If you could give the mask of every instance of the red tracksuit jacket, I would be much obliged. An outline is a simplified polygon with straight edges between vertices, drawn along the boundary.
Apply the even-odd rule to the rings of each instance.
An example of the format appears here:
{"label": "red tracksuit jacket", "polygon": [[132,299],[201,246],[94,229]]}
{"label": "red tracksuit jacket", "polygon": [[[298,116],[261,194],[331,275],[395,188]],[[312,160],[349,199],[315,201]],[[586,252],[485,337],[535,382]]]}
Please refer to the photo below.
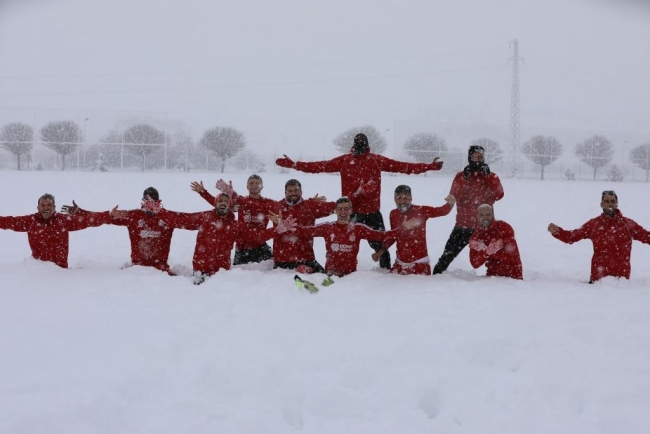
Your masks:
{"label": "red tracksuit jacket", "polygon": [[[434,163],[411,163],[396,161],[378,154],[368,152],[362,155],[345,154],[330,160],[315,162],[296,162],[296,170],[309,173],[340,172],[342,196],[347,196],[352,202],[354,213],[363,214],[375,213],[380,211],[381,182],[381,172],[389,172],[411,174],[418,174],[433,170],[440,170],[442,165],[438,162]],[[359,188],[362,183],[364,188]]]}
{"label": "red tracksuit jacket", "polygon": [[[241,196],[235,193],[231,199],[231,206],[239,205],[237,212],[237,220],[247,226],[251,230],[260,232],[267,228],[269,221],[266,215],[271,211],[277,214],[279,206],[278,202],[271,199],[262,197],[258,198],[252,198],[249,196]],[[247,238],[245,239],[238,239],[236,242],[238,249],[245,250],[253,249],[259,247],[266,242],[256,243]],[[216,198],[205,190],[199,194],[209,203],[214,207]]]}
{"label": "red tracksuit jacket", "polygon": [[55,213],[47,220],[43,219],[39,213],[16,217],[0,217],[0,229],[7,229],[19,232],[27,232],[29,244],[34,258],[39,260],[52,262],[63,268],[68,268],[69,232],[103,225],[111,222],[110,212],[92,212],[79,210],[73,215]]}
{"label": "red tracksuit jacket", "polygon": [[[274,262],[301,262],[314,261],[315,257],[313,247],[313,236],[303,232],[294,231],[275,235],[273,242],[273,254]],[[301,199],[297,204],[290,204],[285,199],[278,202],[278,206],[283,218],[292,217],[296,219],[296,225],[301,226],[313,226],[318,218],[326,217],[334,212],[335,206],[335,202],[321,202],[311,199],[305,200]]]}
{"label": "red tracksuit jacket", "polygon": [[270,228],[259,231],[249,230],[245,224],[235,220],[233,213],[229,211],[225,216],[220,216],[215,210],[183,215],[182,220],[182,228],[190,230],[198,230],[196,244],[193,259],[193,270],[210,275],[215,274],[220,269],[230,270],[231,266],[231,254],[234,244],[241,241],[260,244],[273,237],[276,229]]}
{"label": "red tracksuit jacket", "polygon": [[478,228],[477,209],[479,205],[484,204],[492,205],[504,196],[504,191],[499,178],[496,174],[491,173],[487,176],[480,172],[472,172],[469,179],[464,179],[462,170],[453,178],[450,194],[456,198],[457,204],[456,227],[469,228]]}
{"label": "red tracksuit jacket", "polygon": [[[449,214],[453,207],[447,204],[440,207],[436,207],[412,205],[406,213],[402,213],[397,209],[393,209],[390,213],[390,219],[391,229],[400,229],[404,220],[417,219],[415,228],[409,230],[404,230],[397,242],[396,253],[398,260],[404,263],[413,263],[428,256],[426,233],[426,219],[440,217]],[[384,244],[385,249],[389,247],[394,243],[390,240]]]}
{"label": "red tracksuit jacket", "polygon": [[182,227],[182,216],[187,214],[162,209],[157,214],[151,215],[141,210],[130,210],[126,219],[113,219],[112,224],[119,226],[127,226],[131,247],[131,260],[134,265],[150,266],[160,270],[169,272],[168,259],[173,230]]}
{"label": "red tracksuit jacket", "polygon": [[629,280],[631,271],[630,261],[632,245],[632,241],[636,240],[650,245],[650,233],[634,221],[623,216],[619,209],[615,215],[609,219],[603,214],[590,220],[576,230],[568,231],[561,228],[553,236],[561,241],[571,244],[579,240],[590,239],[593,244],[594,252],[591,263],[591,281],[596,281],[605,276],[623,277]]}
{"label": "red tracksuit jacket", "polygon": [[334,222],[327,222],[315,226],[298,228],[296,232],[307,234],[311,237],[323,237],[326,245],[326,261],[325,270],[328,275],[344,276],[357,270],[359,246],[362,239],[374,241],[383,241],[390,238],[395,238],[402,229],[387,231],[388,232],[374,230],[365,225],[357,223],[341,224]]}
{"label": "red tracksuit jacket", "polygon": [[[470,239],[470,262],[473,267],[477,268],[485,264],[487,269],[486,276],[499,276],[508,277],[519,280],[523,279],[523,270],[519,252],[513,228],[507,223],[503,221],[494,220],[490,226],[485,229],[481,227],[475,230]],[[485,246],[502,239],[503,246],[500,250],[489,256],[485,250],[478,251],[472,248],[472,241],[482,242]]]}

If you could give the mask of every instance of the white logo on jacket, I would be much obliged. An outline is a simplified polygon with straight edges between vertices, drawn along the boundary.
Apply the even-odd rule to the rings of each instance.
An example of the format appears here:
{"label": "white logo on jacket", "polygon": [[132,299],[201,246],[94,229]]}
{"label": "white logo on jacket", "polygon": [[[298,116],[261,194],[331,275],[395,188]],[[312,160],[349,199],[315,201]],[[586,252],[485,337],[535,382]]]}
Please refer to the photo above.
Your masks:
{"label": "white logo on jacket", "polygon": [[332,251],[335,252],[341,252],[348,253],[353,251],[353,245],[342,244],[338,243],[333,243],[331,246]]}

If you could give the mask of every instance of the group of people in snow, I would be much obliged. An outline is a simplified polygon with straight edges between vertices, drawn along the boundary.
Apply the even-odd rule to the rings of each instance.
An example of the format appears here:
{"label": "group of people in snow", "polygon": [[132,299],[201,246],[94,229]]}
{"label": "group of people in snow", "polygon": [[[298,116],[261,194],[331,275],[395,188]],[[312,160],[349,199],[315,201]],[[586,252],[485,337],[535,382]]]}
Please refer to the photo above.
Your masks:
{"label": "group of people in snow", "polygon": [[[67,268],[68,232],[108,224],[128,227],[132,265],[149,266],[173,274],[168,264],[173,229],[198,230],[193,260],[194,282],[198,285],[221,269],[230,270],[232,249],[235,248],[233,265],[273,260],[274,268],[294,269],[301,273],[321,273],[341,277],[356,271],[361,239],[367,240],[375,252],[371,257],[383,268],[399,274],[442,274],[468,244],[471,265],[476,268],[486,265],[486,275],[523,279],[523,268],[513,228],[507,222],[494,219],[494,204],[505,196],[499,177],[485,163],[485,150],[479,146],[469,146],[467,166],[455,175],[445,203],[438,207],[412,204],[412,189],[407,185],[399,185],[394,192],[395,208],[389,213],[390,231],[386,229],[380,209],[381,172],[416,174],[442,169],[443,163],[436,158],[432,163],[410,163],[397,161],[371,152],[367,137],[357,133],[349,153],[330,160],[315,162],[294,161],[286,155],[276,160],[278,166],[310,173],[340,173],[342,197],[333,203],[320,196],[304,199],[300,182],[293,178],[285,183],[285,198],[276,201],[262,196],[263,182],[259,175],[251,175],[247,181],[248,196],[239,195],[231,184],[219,179],[216,186],[219,191],[216,197],[208,192],[200,180],[189,186],[215,209],[191,214],[163,209],[158,190],[150,186],[144,191],[140,209],[91,212],[81,209],[74,202],[57,213],[54,196],[46,194],[38,198],[37,213],[18,217],[0,217],[0,229],[27,232],[33,257]],[[559,240],[570,244],[583,239],[591,239],[594,247],[590,283],[607,276],[629,278],[632,240],[650,244],[650,232],[618,211],[618,199],[614,191],[604,191],[601,200],[602,214],[575,230],[565,230],[552,223],[548,227],[549,232]],[[455,224],[439,259],[432,270],[427,249],[426,220],[448,215],[456,204],[457,208]],[[313,237],[323,237],[326,245],[326,260],[324,268],[316,259],[313,248]],[[316,220],[336,213],[336,221],[316,224]],[[389,248],[396,244],[396,258],[392,265]],[[273,249],[266,241],[273,238]]]}

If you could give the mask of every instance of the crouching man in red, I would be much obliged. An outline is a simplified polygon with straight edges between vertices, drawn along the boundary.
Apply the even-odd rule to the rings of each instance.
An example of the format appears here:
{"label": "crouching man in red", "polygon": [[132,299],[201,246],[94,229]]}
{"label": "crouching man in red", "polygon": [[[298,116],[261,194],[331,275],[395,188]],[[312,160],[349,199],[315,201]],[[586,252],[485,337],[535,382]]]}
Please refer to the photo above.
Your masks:
{"label": "crouching man in red", "polygon": [[478,207],[478,218],[479,226],[472,234],[469,240],[470,252],[470,262],[473,267],[477,268],[485,264],[487,269],[486,276],[499,276],[522,280],[523,276],[522,264],[513,228],[506,222],[499,220],[495,220],[492,206],[488,204],[483,204]]}
{"label": "crouching man in red", "polygon": [[630,278],[631,268],[630,261],[632,245],[632,241],[636,240],[646,244],[650,244],[650,233],[631,219],[624,217],[618,208],[618,198],[614,191],[609,190],[602,193],[600,205],[603,211],[601,215],[588,221],[578,229],[569,231],[550,223],[548,229],[552,236],[565,243],[571,244],[584,239],[591,239],[594,251],[591,263],[591,269],[590,284],[606,276]]}
{"label": "crouching man in red", "polygon": [[99,226],[110,223],[112,215],[117,210],[117,206],[110,212],[98,212],[80,211],[67,214],[56,213],[55,197],[50,194],[45,194],[38,198],[37,207],[38,212],[30,215],[15,217],[0,217],[0,229],[6,229],[21,232],[27,232],[29,244],[31,248],[33,257],[38,260],[52,262],[63,268],[68,268],[69,232]]}
{"label": "crouching man in red", "polygon": [[[400,228],[385,232],[372,229],[365,225],[360,223],[351,222],[352,206],[350,199],[344,196],[336,201],[336,210],[337,222],[330,222],[308,227],[298,227],[296,232],[306,234],[315,237],[324,237],[326,246],[326,259],[325,272],[330,276],[334,275],[341,277],[356,271],[358,262],[357,258],[361,240],[365,240],[383,242],[389,239],[396,239],[404,229]],[[414,221],[405,221],[402,228],[410,229],[414,226]]]}
{"label": "crouching man in red", "polygon": [[291,218],[279,220],[278,216],[270,213],[278,223],[277,227],[260,230],[252,230],[244,223],[236,220],[233,213],[230,209],[230,199],[227,194],[223,193],[217,196],[215,210],[188,214],[181,217],[183,229],[192,230],[198,230],[196,245],[193,258],[194,284],[198,285],[204,282],[206,277],[217,273],[220,269],[229,270],[231,266],[231,253],[236,242],[263,243],[277,234],[292,230],[295,225],[295,219]]}
{"label": "crouching man in red", "polygon": [[170,275],[175,275],[168,263],[171,242],[174,229],[181,227],[183,216],[189,214],[171,211],[164,208],[157,189],[152,186],[144,190],[141,205],[141,209],[116,211],[112,224],[127,227],[128,231],[131,249],[131,265],[151,267],[166,272]]}
{"label": "crouching man in red", "polygon": [[[415,225],[411,230],[405,232],[397,239],[396,260],[390,273],[407,274],[414,274],[431,275],[430,261],[428,255],[426,235],[426,221],[430,218],[445,216],[452,210],[456,201],[453,195],[449,195],[445,198],[446,204],[440,207],[436,207],[412,205],[411,187],[405,185],[400,185],[395,189],[394,198],[397,208],[390,212],[391,229],[400,228],[404,220],[413,220]],[[373,261],[378,261],[381,256],[395,241],[391,240],[384,243],[381,249],[372,255]]]}

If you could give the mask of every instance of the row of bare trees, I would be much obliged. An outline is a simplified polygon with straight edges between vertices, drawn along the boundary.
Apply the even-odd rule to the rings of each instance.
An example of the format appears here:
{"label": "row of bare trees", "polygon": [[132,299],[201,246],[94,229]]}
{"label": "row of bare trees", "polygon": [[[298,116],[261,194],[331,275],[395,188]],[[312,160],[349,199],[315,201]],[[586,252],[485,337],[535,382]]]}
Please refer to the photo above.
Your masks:
{"label": "row of bare trees", "polygon": [[[594,135],[575,145],[574,152],[580,161],[593,169],[593,179],[597,178],[599,170],[611,163],[614,155],[614,147],[609,139],[602,135]],[[545,168],[550,165],[563,154],[564,148],[558,139],[552,136],[537,135],[532,137],[521,146],[521,151],[523,155],[535,164],[540,166],[541,177],[543,181]],[[408,138],[402,146],[405,152],[418,162],[427,162],[436,157],[441,157],[450,152],[445,140],[434,133],[419,133]],[[633,164],[646,172],[646,181],[650,180],[650,143],[644,143],[633,148],[630,153],[630,160]],[[501,160],[503,152],[498,142],[487,138],[482,138],[472,141],[471,145],[482,145],[486,151],[486,161],[495,163]],[[452,167],[457,167],[457,162],[452,162]],[[463,155],[462,151],[459,155]],[[464,164],[461,160],[460,164]]]}
{"label": "row of bare trees", "polygon": [[[121,131],[113,130],[100,140],[100,144],[91,146],[85,150],[93,161],[98,161],[98,167],[122,167],[125,151],[135,158],[143,171],[151,167],[150,160],[156,162],[153,167],[160,166],[161,155],[169,151],[174,162],[174,167],[181,167],[189,171],[190,160],[197,160],[197,148],[190,135],[181,130],[169,135],[152,125],[140,123]],[[8,123],[0,129],[0,145],[15,156],[17,161],[17,169],[21,171],[21,160],[30,155],[35,144],[40,143],[52,150],[60,157],[62,170],[66,169],[66,157],[76,151],[84,140],[81,129],[76,122],[68,120],[50,122],[39,130],[40,137],[37,142],[32,126],[21,122]],[[247,144],[243,133],[231,127],[215,127],[205,131],[198,144],[202,150],[211,152],[220,159],[222,173],[227,160],[238,154]]]}

